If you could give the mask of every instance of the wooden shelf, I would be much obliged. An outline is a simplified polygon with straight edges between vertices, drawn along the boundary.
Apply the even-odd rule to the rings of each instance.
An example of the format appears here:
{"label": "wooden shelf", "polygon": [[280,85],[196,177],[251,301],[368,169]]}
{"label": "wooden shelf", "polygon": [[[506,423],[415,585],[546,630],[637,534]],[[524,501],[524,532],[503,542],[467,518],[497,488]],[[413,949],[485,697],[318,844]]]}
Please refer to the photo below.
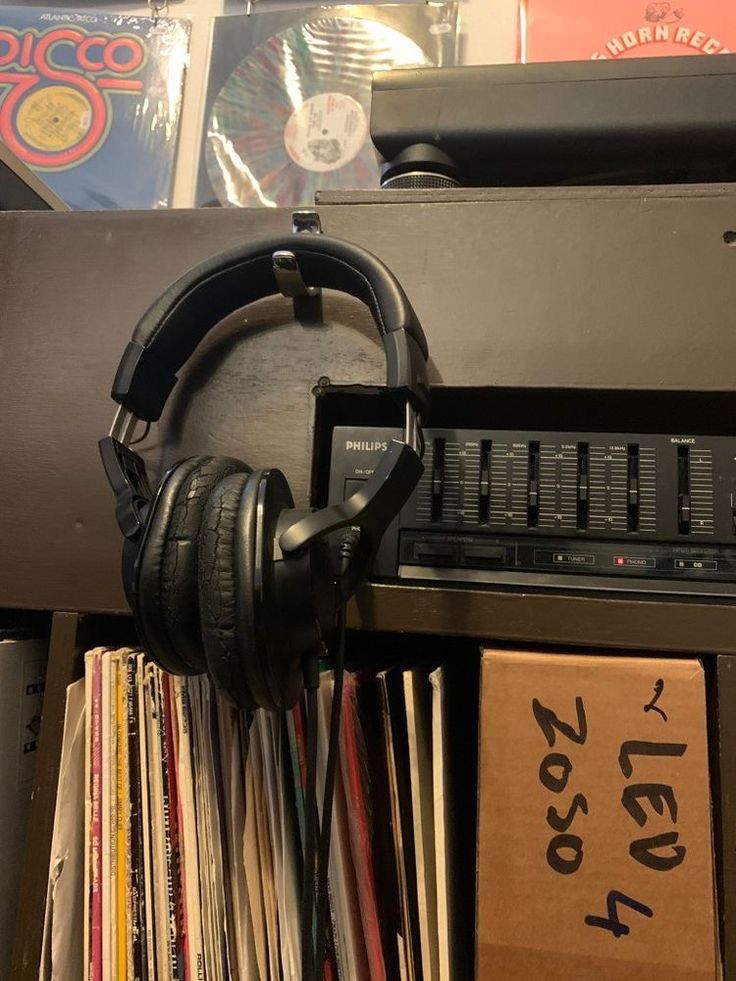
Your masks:
{"label": "wooden shelf", "polygon": [[363,587],[348,609],[348,626],[358,629],[473,637],[526,644],[567,645],[681,653],[736,653],[736,602],[689,600],[572,594],[551,591],[533,592],[468,588],[431,587],[396,584],[370,584]]}

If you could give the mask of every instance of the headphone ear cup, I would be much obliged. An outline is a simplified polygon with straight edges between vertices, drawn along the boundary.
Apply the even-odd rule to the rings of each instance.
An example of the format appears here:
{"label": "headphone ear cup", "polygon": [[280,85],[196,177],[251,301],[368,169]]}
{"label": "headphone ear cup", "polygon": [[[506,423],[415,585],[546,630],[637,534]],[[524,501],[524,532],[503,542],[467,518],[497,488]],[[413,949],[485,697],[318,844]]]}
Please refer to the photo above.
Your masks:
{"label": "headphone ear cup", "polygon": [[210,496],[203,521],[199,545],[199,598],[202,638],[209,671],[216,683],[241,708],[273,708],[259,665],[260,659],[254,629],[253,558],[257,496],[260,475],[258,471],[249,475],[239,474],[228,477],[221,481]]}
{"label": "headphone ear cup", "polygon": [[286,478],[280,470],[272,469],[264,474],[259,483],[254,558],[255,634],[261,654],[262,673],[273,703],[280,710],[293,708],[304,690],[304,671],[307,658],[318,658],[323,640],[323,630],[334,617],[332,579],[330,573],[330,552],[323,539],[296,554],[284,555],[277,544],[280,536],[291,524],[306,513],[294,511],[292,497]]}
{"label": "headphone ear cup", "polygon": [[208,498],[216,486],[230,474],[248,472],[247,466],[234,458],[204,456],[190,458],[177,465],[166,477],[153,505],[138,562],[136,605],[137,620],[146,646],[159,665],[171,673],[190,674],[206,671],[206,663],[201,637],[198,596],[198,540]]}

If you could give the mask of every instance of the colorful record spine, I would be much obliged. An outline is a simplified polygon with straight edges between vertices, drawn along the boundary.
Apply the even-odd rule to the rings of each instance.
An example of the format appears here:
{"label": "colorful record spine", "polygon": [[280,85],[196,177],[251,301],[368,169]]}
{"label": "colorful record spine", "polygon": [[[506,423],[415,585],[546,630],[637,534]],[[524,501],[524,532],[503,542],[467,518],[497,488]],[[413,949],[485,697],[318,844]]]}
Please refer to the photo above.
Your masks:
{"label": "colorful record spine", "polygon": [[128,771],[128,786],[129,818],[126,839],[126,868],[129,921],[130,925],[128,951],[128,977],[135,981],[146,981],[144,947],[145,894],[143,888],[143,842],[141,830],[141,776],[138,743],[140,736],[138,704],[136,682],[138,654],[125,657],[125,708],[127,717]]}
{"label": "colorful record spine", "polygon": [[90,834],[91,914],[89,972],[90,981],[103,981],[102,968],[102,779],[102,668],[100,652],[95,652],[92,659],[91,763],[91,815]]}

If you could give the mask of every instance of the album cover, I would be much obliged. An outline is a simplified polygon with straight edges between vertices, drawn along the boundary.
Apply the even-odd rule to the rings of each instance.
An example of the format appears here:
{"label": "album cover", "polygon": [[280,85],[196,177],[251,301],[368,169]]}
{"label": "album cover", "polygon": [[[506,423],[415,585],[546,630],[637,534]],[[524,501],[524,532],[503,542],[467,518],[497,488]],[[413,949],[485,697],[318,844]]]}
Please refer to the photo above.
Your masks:
{"label": "album cover", "polygon": [[729,53],[736,48],[736,6],[723,0],[594,0],[520,0],[520,60],[532,62],[574,60],[631,58]]}
{"label": "album cover", "polygon": [[457,2],[427,5],[353,5],[302,9],[298,12],[269,11],[247,16],[220,17],[214,20],[210,66],[196,198],[199,206],[285,207],[311,204],[319,190],[379,187],[379,163],[369,135],[371,81],[373,70],[454,64],[457,34]]}
{"label": "album cover", "polygon": [[189,38],[189,22],[168,18],[130,17],[91,12],[87,13],[15,6],[0,8],[0,139],[74,209],[165,207],[169,205]]}

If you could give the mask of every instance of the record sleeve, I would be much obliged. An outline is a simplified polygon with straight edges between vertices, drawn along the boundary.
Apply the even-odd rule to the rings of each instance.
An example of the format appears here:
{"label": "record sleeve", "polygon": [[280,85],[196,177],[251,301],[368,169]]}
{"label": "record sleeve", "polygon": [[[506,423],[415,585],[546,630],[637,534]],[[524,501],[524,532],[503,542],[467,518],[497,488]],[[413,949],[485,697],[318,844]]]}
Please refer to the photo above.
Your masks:
{"label": "record sleeve", "polygon": [[202,973],[205,960],[202,933],[202,903],[200,897],[200,884],[204,873],[200,870],[200,858],[197,840],[195,789],[196,774],[193,764],[193,747],[192,716],[189,699],[188,679],[181,677],[172,677],[177,744],[176,748],[177,776],[179,787],[179,806],[180,844],[182,863],[183,928],[185,963],[185,978],[196,978]]}
{"label": "record sleeve", "polygon": [[141,910],[141,920],[143,931],[145,977],[150,981],[155,981],[156,974],[155,959],[155,929],[154,870],[152,842],[153,809],[151,795],[151,779],[149,779],[149,744],[152,728],[149,707],[149,685],[148,676],[149,668],[142,653],[136,658],[136,685],[138,700],[139,762],[141,789],[141,821],[143,864],[143,886]]}
{"label": "record sleeve", "polygon": [[596,0],[520,0],[520,60],[529,62],[629,58],[729,53],[736,49],[736,7],[720,0]]}
{"label": "record sleeve", "polygon": [[126,869],[128,896],[128,913],[130,920],[127,957],[128,961],[128,976],[134,981],[141,981],[144,977],[144,932],[145,902],[143,886],[144,868],[142,825],[141,772],[139,753],[140,725],[138,699],[136,687],[137,664],[140,654],[130,653],[125,657],[125,700],[128,766],[127,772],[128,786],[128,825],[126,847]]}
{"label": "record sleeve", "polygon": [[85,209],[165,207],[169,205],[189,38],[189,21],[167,18],[127,17],[111,14],[62,11],[36,7],[0,7],[0,139],[72,208]]}
{"label": "record sleeve", "polygon": [[409,748],[401,668],[395,667],[377,673],[379,689],[383,732],[389,776],[391,814],[403,930],[402,936],[405,961],[401,974],[411,981],[423,981],[415,854],[411,800]]}
{"label": "record sleeve", "polygon": [[354,868],[359,871],[356,880],[360,910],[371,981],[387,981],[391,976],[388,971],[382,942],[379,903],[375,885],[373,839],[374,832],[365,741],[358,709],[359,676],[352,672],[346,672],[344,679],[339,755],[342,778],[348,802],[347,817],[351,850]]}
{"label": "record sleeve", "polygon": [[87,981],[102,981],[102,782],[102,656],[103,648],[96,648],[85,655],[86,764],[88,772],[85,803],[85,894],[87,902],[85,913],[86,921],[84,941],[84,951]]}
{"label": "record sleeve", "polygon": [[114,683],[113,652],[105,652],[101,657],[101,839],[101,921],[102,981],[112,980],[116,932],[115,912],[116,904],[116,785],[113,776],[115,768],[116,750],[114,727]]}
{"label": "record sleeve", "polygon": [[304,9],[299,12],[271,12],[215,18],[196,199],[199,206],[285,207],[313,204],[317,193],[329,189],[379,187],[379,163],[369,135],[371,80],[374,70],[454,64],[457,33],[457,2],[428,5],[353,5]]}

